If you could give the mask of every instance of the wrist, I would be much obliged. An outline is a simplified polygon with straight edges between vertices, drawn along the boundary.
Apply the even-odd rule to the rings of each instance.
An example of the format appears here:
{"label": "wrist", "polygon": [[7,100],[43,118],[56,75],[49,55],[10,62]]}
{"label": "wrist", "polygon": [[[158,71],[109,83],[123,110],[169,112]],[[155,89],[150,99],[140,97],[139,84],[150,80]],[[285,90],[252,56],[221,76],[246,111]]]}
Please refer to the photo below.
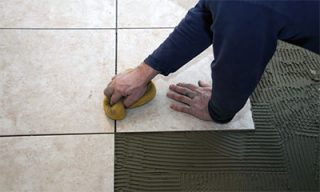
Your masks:
{"label": "wrist", "polygon": [[142,77],[144,77],[145,81],[145,83],[147,83],[152,80],[155,76],[159,74],[159,72],[154,69],[147,64],[143,62],[144,63],[142,63],[137,67],[138,69],[141,73]]}

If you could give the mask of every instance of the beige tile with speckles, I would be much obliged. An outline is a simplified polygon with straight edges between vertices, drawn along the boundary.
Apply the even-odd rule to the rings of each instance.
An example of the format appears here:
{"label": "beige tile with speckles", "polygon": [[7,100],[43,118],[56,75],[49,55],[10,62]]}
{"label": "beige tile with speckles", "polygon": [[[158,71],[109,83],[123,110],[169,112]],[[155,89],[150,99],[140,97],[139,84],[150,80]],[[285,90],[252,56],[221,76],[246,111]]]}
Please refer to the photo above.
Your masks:
{"label": "beige tile with speckles", "polygon": [[29,0],[25,1],[19,0],[11,0],[7,1],[0,1],[0,27],[3,28],[115,28],[115,5],[116,0],[44,0]]}
{"label": "beige tile with speckles", "polygon": [[99,31],[87,30],[52,30],[0,30],[0,135],[76,133],[114,132],[114,122],[106,118],[103,109],[102,101],[104,97],[103,90],[108,82],[114,74],[115,68],[115,32],[112,30]]}
{"label": "beige tile with speckles", "polygon": [[118,3],[118,25],[123,28],[130,27],[173,27],[177,25],[186,14],[188,10],[195,6],[198,0],[119,0]]}
{"label": "beige tile with speckles", "polygon": [[[211,84],[211,75],[210,65],[213,60],[212,48],[209,48],[175,73],[170,75],[167,77],[159,76],[154,79],[157,89],[157,95],[155,99],[149,103],[139,108],[127,110],[127,115],[125,119],[117,122],[117,132],[143,132],[166,131],[178,131],[211,130],[247,130],[254,129],[250,102],[248,101],[244,108],[240,111],[230,123],[223,125],[199,120],[189,115],[176,112],[169,108],[170,104],[174,102],[166,97],[169,85],[174,83],[185,82],[196,84],[201,79]],[[123,71],[128,68],[136,66],[141,62],[168,36],[171,30],[162,29],[136,30],[131,29],[127,30],[119,30],[118,37],[118,70]]]}
{"label": "beige tile with speckles", "polygon": [[114,154],[114,134],[108,134],[110,135],[56,136],[26,137],[12,137],[0,138],[0,191],[7,192],[29,191],[36,192],[69,192],[73,191],[82,192],[100,192],[104,191],[113,192]]}

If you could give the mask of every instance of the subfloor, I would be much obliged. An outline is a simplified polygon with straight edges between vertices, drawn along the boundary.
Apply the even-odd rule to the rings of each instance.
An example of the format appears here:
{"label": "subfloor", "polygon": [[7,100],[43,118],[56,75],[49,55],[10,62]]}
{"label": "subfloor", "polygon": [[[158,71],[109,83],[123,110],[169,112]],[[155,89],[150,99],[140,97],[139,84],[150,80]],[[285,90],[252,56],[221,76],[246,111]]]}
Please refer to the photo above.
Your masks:
{"label": "subfloor", "polygon": [[210,82],[210,63],[213,58],[211,47],[170,77],[158,77],[154,80],[158,88],[158,94],[155,100],[139,109],[129,111],[126,120],[116,122],[106,118],[102,109],[103,90],[113,75],[138,64],[167,37],[176,25],[197,0],[110,0],[80,1],[62,0],[26,1],[12,0],[0,2],[0,191],[11,192],[30,191],[34,192],[51,191],[77,191],[81,192],[120,191],[178,191],[185,192],[204,191],[243,190],[295,191],[320,190],[319,170],[320,154],[319,108],[320,90],[319,80],[320,66],[320,57],[299,48],[280,43],[276,54],[270,63],[261,82],[245,108],[237,116],[233,122],[225,126],[200,121],[187,115],[174,112],[167,107],[170,102],[165,96],[168,84],[184,81],[194,84],[199,79]]}

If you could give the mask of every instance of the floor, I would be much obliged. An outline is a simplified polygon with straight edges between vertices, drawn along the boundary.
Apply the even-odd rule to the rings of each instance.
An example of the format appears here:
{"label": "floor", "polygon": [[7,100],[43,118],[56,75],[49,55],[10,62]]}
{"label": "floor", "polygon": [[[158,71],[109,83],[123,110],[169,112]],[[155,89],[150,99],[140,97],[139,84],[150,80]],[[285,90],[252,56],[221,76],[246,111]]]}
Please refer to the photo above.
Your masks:
{"label": "floor", "polygon": [[[166,38],[186,13],[198,1],[194,0],[112,0],[79,1],[63,0],[25,1],[14,0],[0,2],[0,168],[0,191],[7,191],[114,191],[115,133],[120,132],[159,132],[170,131],[254,129],[250,101],[231,123],[223,126],[199,120],[184,114],[177,113],[169,109],[169,101],[165,96],[169,84],[183,81],[193,83],[200,79],[210,82],[210,63],[213,59],[211,47],[185,66],[177,73],[169,77],[158,77],[154,80],[158,90],[157,97],[149,104],[138,109],[130,110],[125,120],[116,122],[106,118],[102,106],[104,88],[114,75],[126,69],[136,66]],[[192,72],[194,78],[189,78]]]}
{"label": "floor", "polygon": [[124,133],[115,135],[115,191],[142,192],[159,191],[192,192],[237,191],[320,191],[320,112],[320,83],[319,79],[320,69],[320,56],[300,48],[279,41],[277,50],[267,67],[261,81],[251,97],[252,110],[255,127],[255,131],[201,131],[149,133]]}
{"label": "floor", "polygon": [[[113,75],[137,65],[164,40],[197,0],[90,0],[82,1],[60,0],[28,1],[12,0],[0,2],[0,191],[12,192],[23,191],[77,191],[81,192],[120,191],[204,191],[230,189],[234,188],[222,178],[226,177],[245,190],[255,178],[257,186],[253,186],[251,190],[263,185],[265,189],[307,189],[320,189],[318,162],[320,158],[319,133],[315,119],[304,119],[304,123],[308,125],[308,130],[296,128],[293,133],[284,128],[271,125],[270,122],[285,126],[288,124],[303,127],[300,121],[288,120],[287,114],[279,114],[282,119],[278,121],[271,113],[277,111],[278,104],[273,108],[258,99],[267,98],[260,91],[247,104],[231,123],[223,126],[198,120],[187,115],[174,112],[167,107],[171,101],[164,97],[169,84],[183,81],[195,84],[199,78],[210,83],[210,63],[213,59],[211,47],[186,65],[178,72],[168,77],[158,77],[154,80],[158,93],[155,99],[143,107],[129,111],[125,120],[116,122],[106,118],[102,109],[103,90]],[[303,153],[296,152],[296,147],[310,147]],[[308,188],[298,182],[308,178]],[[217,132],[208,130],[239,130],[235,132]],[[289,174],[300,175],[304,177],[287,178]],[[310,113],[301,110],[303,118]],[[301,165],[304,160],[313,166]],[[316,112],[317,104],[309,106]],[[260,182],[258,178],[264,178],[266,182]],[[259,128],[253,133],[254,126]],[[221,172],[209,172],[214,169]],[[252,172],[257,167],[260,171]],[[294,156],[300,157],[296,162]],[[226,173],[221,167],[227,168]],[[288,159],[294,163],[287,163]],[[202,186],[207,188],[193,188]],[[283,107],[289,104],[285,102]]]}

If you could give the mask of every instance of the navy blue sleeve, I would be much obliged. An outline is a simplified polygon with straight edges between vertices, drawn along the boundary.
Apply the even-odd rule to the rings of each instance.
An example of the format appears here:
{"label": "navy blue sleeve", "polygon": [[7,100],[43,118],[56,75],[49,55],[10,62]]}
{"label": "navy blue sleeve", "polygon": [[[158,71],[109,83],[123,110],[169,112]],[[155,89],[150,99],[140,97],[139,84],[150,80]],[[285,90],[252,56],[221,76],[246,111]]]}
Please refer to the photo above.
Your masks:
{"label": "navy blue sleeve", "polygon": [[[208,108],[212,119],[221,123],[225,123],[231,120],[234,116],[245,104],[248,98],[252,93],[260,80],[267,64],[273,55],[275,51],[277,43],[277,32],[280,27],[274,19],[275,13],[268,9],[262,6],[258,6],[252,3],[237,1],[226,1],[222,2],[217,2],[214,6],[215,13],[214,14],[213,43],[215,59],[211,65],[212,71],[212,83],[213,81],[212,97],[209,103]],[[278,20],[282,17],[276,17]]]}
{"label": "navy blue sleeve", "polygon": [[169,36],[153,53],[146,58],[144,62],[159,72],[164,75],[174,72],[200,53],[212,44],[212,33],[210,29],[212,22],[212,18],[209,10],[205,8],[204,0],[200,0],[194,8],[190,9],[185,17]]}
{"label": "navy blue sleeve", "polygon": [[274,14],[271,10],[262,6],[258,6],[246,1],[207,1],[201,0],[194,8],[190,10],[186,16],[169,36],[144,62],[164,75],[174,72],[209,46],[213,42],[215,60],[211,63],[213,88],[211,99],[208,104],[208,108],[210,115],[214,121],[221,123],[225,123],[231,120],[234,116],[244,105],[258,83],[268,62],[274,53],[276,48],[277,40],[278,22],[273,18]]}

